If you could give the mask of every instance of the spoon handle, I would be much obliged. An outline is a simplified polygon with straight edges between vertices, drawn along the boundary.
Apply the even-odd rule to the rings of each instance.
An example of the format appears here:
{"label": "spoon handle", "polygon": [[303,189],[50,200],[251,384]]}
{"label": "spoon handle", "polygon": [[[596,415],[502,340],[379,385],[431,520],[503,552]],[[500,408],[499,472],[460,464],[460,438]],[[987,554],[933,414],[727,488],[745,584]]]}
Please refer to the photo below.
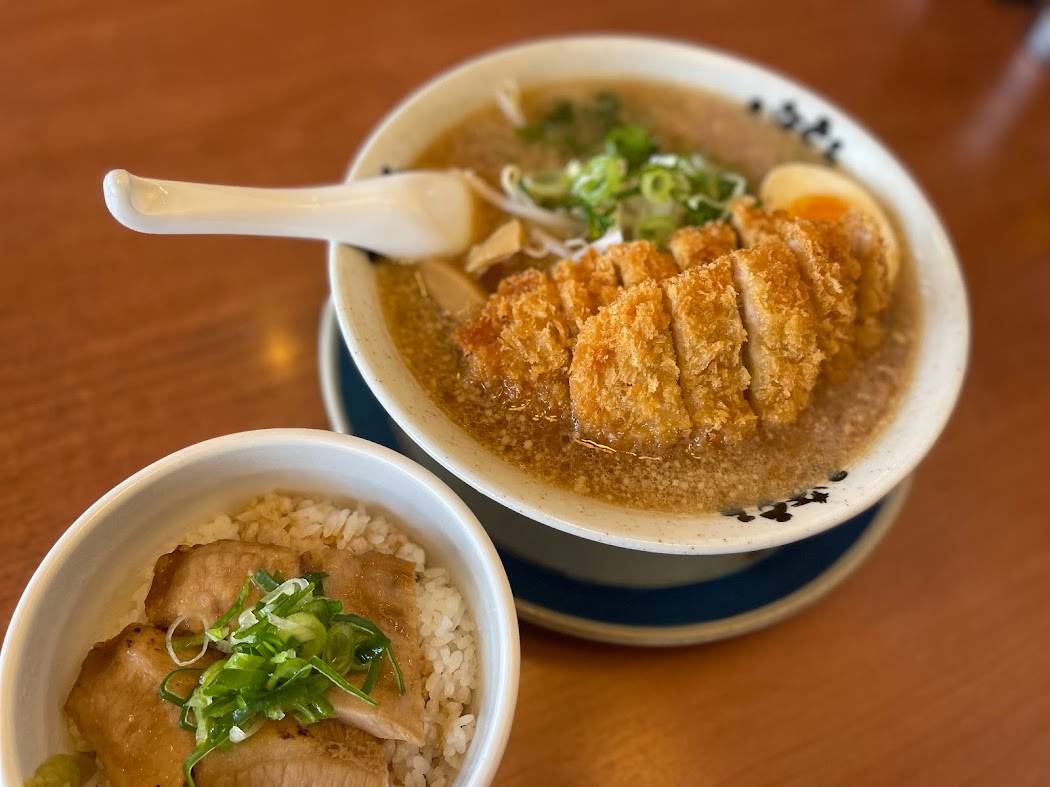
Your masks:
{"label": "spoon handle", "polygon": [[230,234],[293,237],[336,241],[362,247],[393,258],[406,259],[462,253],[469,245],[472,232],[473,197],[468,185],[456,174],[433,172],[410,172],[330,186],[274,189],[225,186],[141,178],[123,170],[113,170],[104,177],[103,188],[106,204],[113,216],[126,227],[140,232],[158,234]]}

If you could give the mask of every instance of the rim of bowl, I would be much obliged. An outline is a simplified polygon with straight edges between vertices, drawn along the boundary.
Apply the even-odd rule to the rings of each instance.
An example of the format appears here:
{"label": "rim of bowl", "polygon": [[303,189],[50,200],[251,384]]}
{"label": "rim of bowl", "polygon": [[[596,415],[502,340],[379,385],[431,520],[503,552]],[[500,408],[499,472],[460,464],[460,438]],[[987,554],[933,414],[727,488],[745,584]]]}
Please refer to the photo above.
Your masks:
{"label": "rim of bowl", "polygon": [[[323,445],[378,459],[411,477],[448,508],[476,545],[482,568],[480,573],[482,587],[491,595],[496,613],[491,629],[499,644],[494,673],[485,683],[498,693],[493,703],[496,714],[484,730],[473,739],[467,752],[476,745],[484,755],[476,759],[476,768],[465,782],[455,781],[459,787],[481,787],[491,782],[502,759],[510,733],[517,701],[520,664],[519,634],[513,598],[506,575],[494,546],[474,514],[458,496],[437,476],[398,452],[355,436],[314,429],[280,428],[240,432],[213,438],[185,447],[142,468],[109,490],[84,511],[61,535],[35,570],[21,595],[10,622],[0,654],[0,707],[8,707],[16,676],[8,674],[13,667],[14,649],[24,643],[26,625],[36,614],[40,590],[49,584],[70,553],[88,537],[95,524],[118,502],[137,489],[203,456],[256,446]],[[12,740],[5,736],[0,764],[0,781],[14,783],[18,776],[9,772]]]}
{"label": "rim of bowl", "polygon": [[[643,45],[702,55],[724,67],[756,73],[834,109],[838,117],[855,127],[879,153],[895,165],[933,219],[931,230],[944,252],[942,263],[953,280],[951,288],[958,297],[958,337],[955,343],[954,374],[950,385],[942,389],[937,408],[930,408],[924,439],[874,482],[843,504],[847,510],[822,510],[801,523],[760,534],[742,534],[739,539],[694,537],[680,540],[605,532],[546,510],[520,494],[503,489],[455,458],[437,438],[431,438],[427,426],[384,388],[378,370],[351,330],[338,283],[339,252],[345,245],[331,241],[327,246],[328,272],[331,298],[343,340],[370,390],[401,429],[441,466],[482,494],[535,521],[584,538],[630,549],[677,554],[722,554],[778,547],[827,530],[874,504],[916,469],[939,438],[956,406],[966,373],[970,341],[970,308],[959,259],[939,213],[908,167],[867,127],[820,92],[762,63],[713,47],[681,39],[637,34],[585,34],[531,38],[483,52],[444,69],[407,94],[379,121],[355,153],[345,180],[354,180],[361,162],[404,111],[428,94],[445,88],[466,72],[488,63],[549,46],[596,46]],[[699,520],[719,513],[702,512],[688,518]],[[624,508],[625,512],[644,515],[646,511]],[[920,330],[920,348],[926,334],[925,325]],[[626,65],[623,76],[632,77],[632,69]],[[885,434],[893,425],[892,420],[878,434]],[[564,491],[545,482],[552,490]]]}

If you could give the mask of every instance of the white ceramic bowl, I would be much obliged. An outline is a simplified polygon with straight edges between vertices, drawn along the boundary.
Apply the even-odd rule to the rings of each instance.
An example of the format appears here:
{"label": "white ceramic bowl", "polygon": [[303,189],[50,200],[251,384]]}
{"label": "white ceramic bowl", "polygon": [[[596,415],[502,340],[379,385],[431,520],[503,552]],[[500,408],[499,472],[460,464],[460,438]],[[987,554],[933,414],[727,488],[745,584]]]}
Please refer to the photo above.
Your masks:
{"label": "white ceramic bowl", "polygon": [[954,407],[963,378],[968,349],[969,321],[964,287],[954,251],[936,213],[907,171],[870,133],[830,102],[795,82],[753,63],[705,48],[670,41],[621,36],[588,36],[544,40],[515,46],[480,57],[443,74],[410,96],[384,120],[359,152],[348,177],[376,176],[384,165],[404,168],[435,136],[492,99],[495,87],[510,78],[523,85],[583,77],[651,79],[712,90],[744,103],[757,99],[773,110],[790,100],[794,112],[808,123],[826,116],[842,164],[892,207],[916,262],[923,325],[915,377],[894,419],[838,483],[830,484],[827,503],[789,509],[786,522],[760,516],[771,511],[751,509],[746,523],[722,514],[676,515],[621,508],[548,484],[497,458],[444,415],[419,386],[399,356],[383,321],[372,267],[361,252],[335,243],[329,246],[329,273],[333,299],[342,334],[360,371],[378,399],[405,432],[445,468],[487,496],[532,519],[582,537],[622,547],[663,553],[720,554],[767,548],[798,540],[843,522],[873,504],[907,476],[933,445]]}
{"label": "white ceramic bowl", "polygon": [[217,438],[183,449],[147,467],[110,491],[78,518],[47,555],[29,583],[15,611],[0,658],[0,785],[21,785],[47,756],[68,749],[61,709],[83,659],[94,642],[113,633],[113,621],[128,609],[128,600],[142,579],[142,573],[170,543],[189,529],[267,490],[278,489],[360,501],[391,514],[427,552],[428,564],[446,567],[467,601],[478,625],[482,679],[477,701],[478,728],[456,785],[476,787],[489,784],[498,767],[510,730],[516,702],[519,668],[518,632],[510,587],[492,544],[469,509],[435,476],[393,451],[353,437],[314,430],[281,429],[250,432]]}

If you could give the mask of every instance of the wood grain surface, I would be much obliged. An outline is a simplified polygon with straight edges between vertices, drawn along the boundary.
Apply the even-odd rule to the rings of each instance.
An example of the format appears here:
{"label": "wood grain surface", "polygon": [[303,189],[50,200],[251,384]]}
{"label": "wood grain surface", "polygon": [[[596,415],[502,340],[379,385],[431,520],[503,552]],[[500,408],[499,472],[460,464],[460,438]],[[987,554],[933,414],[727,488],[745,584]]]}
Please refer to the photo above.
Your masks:
{"label": "wood grain surface", "polygon": [[34,567],[70,522],[98,496],[142,466],[182,446],[223,433],[270,426],[326,427],[317,384],[316,329],[327,286],[320,244],[269,239],[148,237],[125,231],[109,218],[99,193],[102,173],[117,166],[160,177],[265,185],[336,181],[367,130],[407,91],[437,71],[482,50],[530,36],[597,29],[646,32],[700,41],[756,58],[810,84],[853,113],[885,140],[917,175],[946,220],[964,264],[975,323],[971,367],[961,403],[945,435],[923,465],[899,523],[869,561],[825,602],[774,628],[722,644],[656,652],[585,644],[524,625],[521,693],[515,727],[499,776],[499,785],[1033,785],[1050,783],[1050,461],[1050,93],[1046,68],[1026,59],[1021,46],[1035,6],[987,0],[790,3],[764,1],[453,3],[264,2],[260,0],[157,2],[13,0],[0,4],[0,341],[5,357],[0,369],[0,624],[4,627]]}

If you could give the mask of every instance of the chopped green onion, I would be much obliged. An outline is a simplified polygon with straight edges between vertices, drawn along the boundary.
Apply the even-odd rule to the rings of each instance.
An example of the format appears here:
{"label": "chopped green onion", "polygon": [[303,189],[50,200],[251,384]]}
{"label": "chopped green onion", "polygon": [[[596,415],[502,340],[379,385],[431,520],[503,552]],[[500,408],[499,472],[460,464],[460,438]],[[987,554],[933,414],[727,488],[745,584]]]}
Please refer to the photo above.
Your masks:
{"label": "chopped green onion", "polygon": [[405,692],[405,687],[402,670],[401,669],[399,663],[394,655],[392,650],[388,648],[386,653],[395,677],[396,684],[398,687],[399,693],[403,695]]}
{"label": "chopped green onion", "polygon": [[563,171],[556,171],[525,176],[519,181],[521,186],[529,196],[538,201],[563,199],[569,192],[572,182],[571,178]]}
{"label": "chopped green onion", "polygon": [[668,215],[651,215],[640,221],[635,234],[641,239],[649,240],[658,245],[663,245],[678,226],[675,217]]}
{"label": "chopped green onion", "polygon": [[638,166],[646,161],[655,148],[655,144],[647,131],[642,127],[635,125],[616,126],[610,130],[606,138],[606,150],[625,159],[631,167]]}
{"label": "chopped green onion", "polygon": [[675,188],[677,184],[675,174],[672,170],[662,167],[657,166],[648,168],[641,174],[639,190],[642,196],[653,204],[662,204],[671,201]]}
{"label": "chopped green onion", "polygon": [[170,691],[168,688],[169,683],[174,676],[181,673],[195,672],[199,673],[204,671],[204,668],[183,667],[171,671],[161,682],[158,693],[161,698],[171,703],[182,706],[188,701],[189,696],[183,697]]}
{"label": "chopped green onion", "polygon": [[604,117],[605,123],[603,152],[584,159],[573,158],[559,171],[522,174],[519,167],[511,163],[502,168],[505,178],[516,194],[547,210],[562,211],[586,223],[588,238],[593,241],[617,228],[623,237],[645,238],[663,244],[674,230],[681,226],[702,224],[712,220],[724,220],[728,214],[728,202],[747,192],[747,181],[738,173],[722,167],[697,152],[687,156],[659,151],[654,139],[643,127],[619,122],[619,99],[613,96],[601,100],[608,103],[599,109],[598,104],[583,112],[559,104],[542,122],[545,130],[540,136],[546,143],[557,143],[548,132],[554,126],[564,130],[569,123],[576,131],[585,118]]}
{"label": "chopped green onion", "polygon": [[[175,669],[166,676],[159,688],[159,696],[180,708],[179,727],[195,732],[197,745],[184,762],[185,783],[193,785],[192,770],[197,763],[217,747],[236,744],[255,732],[265,719],[279,720],[290,714],[303,726],[331,717],[335,710],[325,695],[333,686],[373,706],[378,703],[370,694],[378,681],[384,654],[388,658],[400,691],[404,691],[403,679],[389,639],[373,621],[344,611],[340,601],[322,595],[323,573],[285,580],[259,569],[246,580],[233,605],[200,635],[187,639],[205,647],[209,645],[229,655],[204,669]],[[193,671],[201,674],[191,695],[184,697],[170,690],[169,683],[176,674]],[[251,609],[244,609],[252,584],[266,593]],[[353,672],[366,672],[362,687],[353,686],[344,676]],[[236,617],[238,625],[231,633],[229,623]]]}
{"label": "chopped green onion", "polygon": [[379,670],[381,662],[380,659],[375,659],[370,662],[365,680],[360,689],[368,695],[373,691],[379,676]]}
{"label": "chopped green onion", "polygon": [[251,578],[255,585],[261,590],[265,592],[271,592],[277,588],[281,583],[276,580],[273,576],[264,570],[260,569],[253,573]]}

